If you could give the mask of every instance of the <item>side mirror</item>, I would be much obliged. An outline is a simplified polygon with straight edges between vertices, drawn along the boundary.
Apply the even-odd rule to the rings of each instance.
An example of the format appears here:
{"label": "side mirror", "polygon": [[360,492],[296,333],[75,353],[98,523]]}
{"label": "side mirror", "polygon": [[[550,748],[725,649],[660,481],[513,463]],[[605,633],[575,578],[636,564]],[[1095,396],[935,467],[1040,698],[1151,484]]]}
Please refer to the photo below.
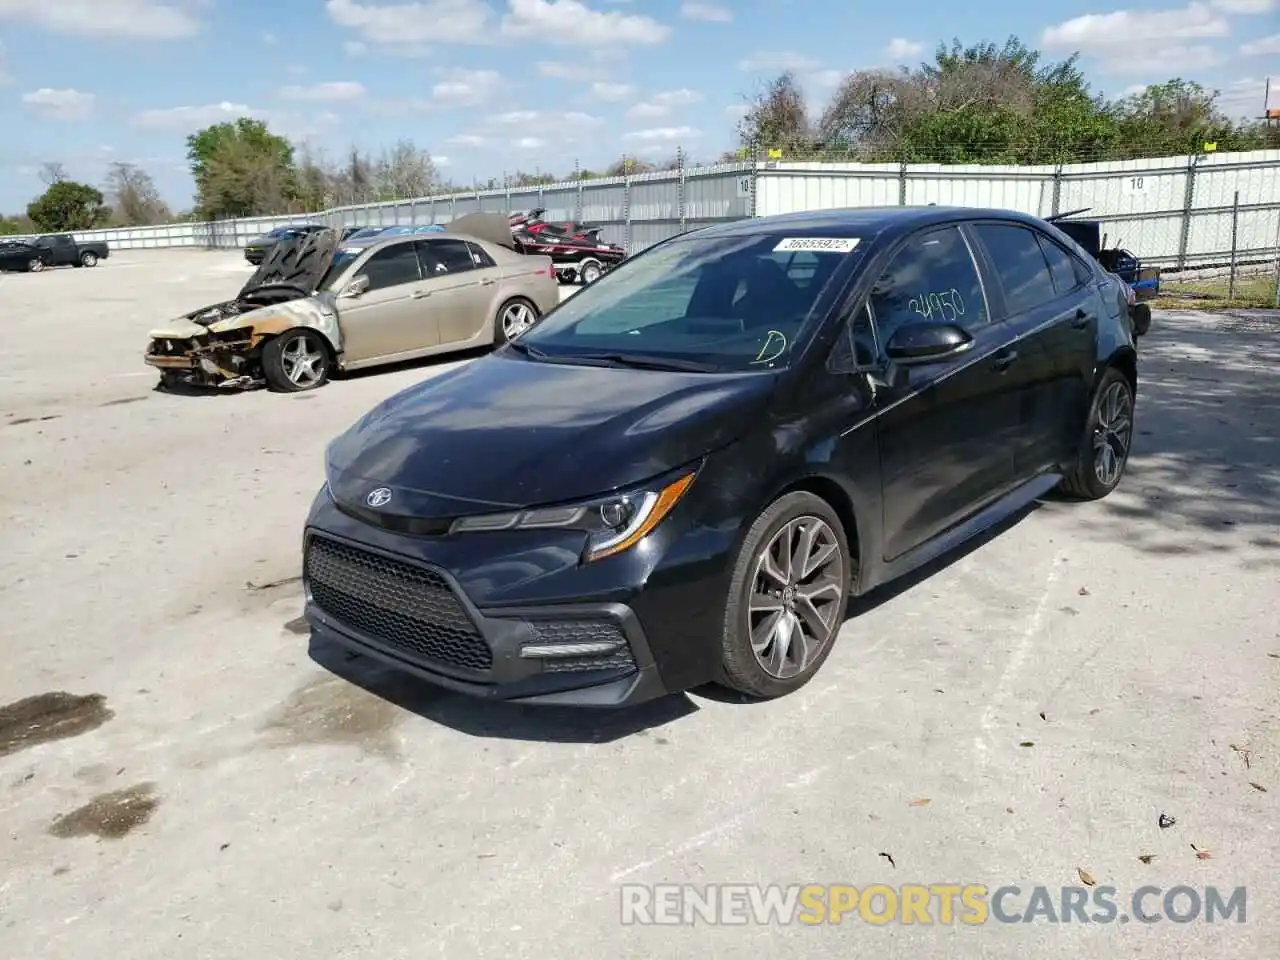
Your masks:
{"label": "side mirror", "polygon": [[894,332],[885,348],[887,357],[892,361],[902,364],[934,362],[962,353],[972,345],[974,339],[967,331],[957,325],[945,323],[909,323],[900,327]]}
{"label": "side mirror", "polygon": [[356,298],[362,295],[369,289],[370,281],[366,275],[359,275],[349,282],[343,290],[341,294],[343,298]]}

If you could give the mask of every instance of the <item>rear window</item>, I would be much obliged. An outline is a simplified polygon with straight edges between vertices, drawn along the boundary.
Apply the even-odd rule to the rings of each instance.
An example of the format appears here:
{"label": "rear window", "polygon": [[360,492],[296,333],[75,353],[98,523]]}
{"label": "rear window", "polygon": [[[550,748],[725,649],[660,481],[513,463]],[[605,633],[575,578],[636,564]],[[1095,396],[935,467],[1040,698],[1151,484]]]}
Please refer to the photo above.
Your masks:
{"label": "rear window", "polygon": [[520,340],[552,356],[610,353],[695,362],[726,370],[786,367],[795,348],[814,323],[814,306],[858,241],[816,244],[779,234],[676,239],[624,263],[565,302]]}

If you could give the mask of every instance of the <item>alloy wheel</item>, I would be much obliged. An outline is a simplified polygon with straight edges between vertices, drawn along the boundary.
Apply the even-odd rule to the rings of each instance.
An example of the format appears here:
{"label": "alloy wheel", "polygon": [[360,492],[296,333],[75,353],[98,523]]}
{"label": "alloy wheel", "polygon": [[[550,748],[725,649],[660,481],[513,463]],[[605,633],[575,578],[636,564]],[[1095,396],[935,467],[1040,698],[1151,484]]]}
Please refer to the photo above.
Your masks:
{"label": "alloy wheel", "polygon": [[28,266],[29,272],[40,272],[45,268],[42,260],[34,259],[29,262]]}
{"label": "alloy wheel", "polygon": [[322,348],[308,335],[303,334],[293,337],[280,353],[285,375],[294,385],[302,386],[315,383],[322,379],[327,362],[327,358]]}
{"label": "alloy wheel", "polygon": [[501,323],[504,335],[509,340],[514,339],[531,327],[536,319],[533,310],[525,303],[513,303],[504,310]]}
{"label": "alloy wheel", "polygon": [[1112,487],[1118,482],[1126,463],[1132,437],[1133,415],[1133,403],[1128,383],[1118,380],[1109,385],[1099,399],[1093,433],[1094,471],[1098,482],[1107,487]]}
{"label": "alloy wheel", "polygon": [[748,606],[748,620],[752,650],[761,668],[776,679],[790,679],[805,671],[831,642],[839,628],[844,606],[845,560],[834,530],[821,518],[807,514],[788,521],[768,542],[757,557]]}

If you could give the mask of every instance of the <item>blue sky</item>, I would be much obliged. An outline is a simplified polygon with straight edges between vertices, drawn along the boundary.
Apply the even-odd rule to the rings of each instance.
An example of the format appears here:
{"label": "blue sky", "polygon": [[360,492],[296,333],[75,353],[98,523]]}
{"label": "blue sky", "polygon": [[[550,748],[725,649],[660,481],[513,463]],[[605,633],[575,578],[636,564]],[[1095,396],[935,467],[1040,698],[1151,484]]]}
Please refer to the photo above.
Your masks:
{"label": "blue sky", "polygon": [[148,169],[175,208],[190,205],[191,182],[183,167],[184,137],[201,126],[247,113],[264,118],[277,131],[337,154],[352,144],[372,150],[406,137],[432,152],[455,182],[501,177],[505,169],[571,171],[575,160],[596,168],[625,153],[664,159],[680,144],[694,158],[710,158],[732,145],[735,106],[783,67],[795,68],[813,101],[820,104],[843,71],[926,59],[940,39],[1001,40],[1014,33],[1052,57],[1080,50],[1096,88],[1112,95],[1177,74],[1219,88],[1231,112],[1259,112],[1266,73],[1280,77],[1280,0],[1206,0],[1184,4],[1132,0],[1123,10],[1104,0],[1063,0],[1040,4],[1016,0],[975,0],[963,6],[908,0],[470,0],[0,0],[0,211],[17,212],[43,188],[37,172],[41,161],[61,161],[73,177],[100,184],[109,160],[130,160]]}

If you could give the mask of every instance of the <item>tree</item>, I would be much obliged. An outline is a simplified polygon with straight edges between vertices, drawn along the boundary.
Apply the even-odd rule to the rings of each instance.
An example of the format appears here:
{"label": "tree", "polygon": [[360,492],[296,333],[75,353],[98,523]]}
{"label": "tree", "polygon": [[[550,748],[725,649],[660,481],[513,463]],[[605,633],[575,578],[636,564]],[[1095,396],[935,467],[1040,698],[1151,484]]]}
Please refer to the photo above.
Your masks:
{"label": "tree", "polygon": [[746,113],[738,123],[738,133],[744,147],[751,149],[765,149],[804,145],[812,138],[812,130],[804,97],[794,73],[786,70],[748,102]]}
{"label": "tree", "polygon": [[116,220],[123,226],[135,226],[159,224],[171,221],[171,213],[168,207],[162,200],[151,176],[145,171],[133,164],[125,162],[114,162],[110,165],[106,180],[107,195],[112,199]]}
{"label": "tree", "polygon": [[394,200],[417,198],[430,195],[438,182],[436,167],[429,152],[419,149],[412,140],[400,140],[389,150],[384,153],[374,167],[373,177],[379,199]]}
{"label": "tree", "polygon": [[68,179],[64,165],[59,162],[45,162],[41,164],[40,177],[43,183],[48,187],[60,182]]}
{"label": "tree", "polygon": [[0,216],[0,236],[7,236],[20,235],[26,232],[16,220],[5,216]]}
{"label": "tree", "polygon": [[91,186],[66,179],[51,184],[44,194],[29,204],[27,210],[28,217],[40,232],[53,233],[92,229],[102,225],[109,218],[111,211],[104,203],[103,193]]}
{"label": "tree", "polygon": [[187,156],[196,188],[197,208],[205,218],[277,213],[287,211],[296,194],[296,174],[293,145],[287,138],[271,133],[264,121],[243,117],[236,120],[213,125],[187,137]]}

